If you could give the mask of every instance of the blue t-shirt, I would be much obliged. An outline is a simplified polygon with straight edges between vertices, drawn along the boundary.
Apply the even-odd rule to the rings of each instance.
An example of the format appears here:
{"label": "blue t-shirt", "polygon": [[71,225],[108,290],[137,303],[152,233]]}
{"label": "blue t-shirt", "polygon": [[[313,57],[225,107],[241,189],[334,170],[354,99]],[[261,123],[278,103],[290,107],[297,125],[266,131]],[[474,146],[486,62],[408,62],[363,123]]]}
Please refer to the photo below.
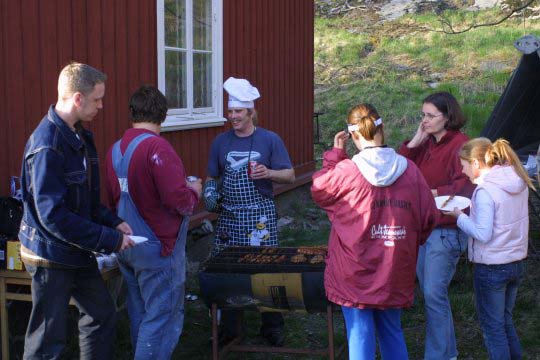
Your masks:
{"label": "blue t-shirt", "polygon": [[[223,175],[226,164],[237,170],[245,166],[249,160],[254,160],[270,169],[274,170],[291,169],[292,165],[288,153],[282,140],[276,133],[259,127],[258,126],[252,135],[245,137],[238,137],[232,129],[217,136],[212,143],[207,170],[209,176],[215,178]],[[269,197],[273,197],[272,181],[267,179],[253,181],[261,194]],[[251,156],[249,153],[251,147]]]}

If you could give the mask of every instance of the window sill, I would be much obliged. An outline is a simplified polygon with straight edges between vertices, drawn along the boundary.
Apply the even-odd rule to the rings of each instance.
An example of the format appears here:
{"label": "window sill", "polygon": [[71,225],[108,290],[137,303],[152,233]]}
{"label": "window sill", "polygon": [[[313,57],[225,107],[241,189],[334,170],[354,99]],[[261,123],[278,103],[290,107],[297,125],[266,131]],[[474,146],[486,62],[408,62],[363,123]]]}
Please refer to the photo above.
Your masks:
{"label": "window sill", "polygon": [[161,129],[162,132],[168,132],[172,131],[183,130],[212,127],[223,126],[226,121],[226,118],[217,117],[191,118],[176,116],[167,116],[166,121],[162,124]]}

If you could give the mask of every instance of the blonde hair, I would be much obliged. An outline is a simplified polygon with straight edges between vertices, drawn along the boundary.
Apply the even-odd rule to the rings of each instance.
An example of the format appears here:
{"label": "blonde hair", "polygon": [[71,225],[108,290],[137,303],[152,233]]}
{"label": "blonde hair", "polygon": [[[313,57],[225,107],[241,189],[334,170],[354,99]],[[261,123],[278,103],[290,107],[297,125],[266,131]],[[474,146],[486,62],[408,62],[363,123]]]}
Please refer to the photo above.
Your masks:
{"label": "blonde hair", "polygon": [[490,168],[497,165],[504,166],[512,166],[517,174],[525,181],[529,188],[535,189],[527,172],[522,165],[517,155],[511,147],[509,142],[507,140],[500,138],[493,143],[487,138],[480,137],[470,140],[463,145],[460,152],[459,157],[468,162],[475,160]]}
{"label": "blonde hair", "polygon": [[87,95],[92,92],[97,84],[103,83],[107,80],[107,76],[102,72],[86,64],[74,62],[71,62],[61,70],[58,81],[58,91],[61,97],[65,98],[70,96],[77,92]]}
{"label": "blonde hair", "polygon": [[[373,140],[376,135],[379,131],[382,137],[382,141],[384,144],[384,139],[383,124],[375,125],[375,121],[380,118],[378,113],[372,104],[362,103],[351,109],[348,115],[348,124],[358,125],[359,129],[358,131],[363,138],[369,141]],[[352,134],[356,139],[358,135],[355,130]]]}
{"label": "blonde hair", "polygon": [[248,114],[251,118],[253,122],[254,125],[257,125],[258,119],[258,113],[256,109],[254,108],[248,108],[247,110]]}

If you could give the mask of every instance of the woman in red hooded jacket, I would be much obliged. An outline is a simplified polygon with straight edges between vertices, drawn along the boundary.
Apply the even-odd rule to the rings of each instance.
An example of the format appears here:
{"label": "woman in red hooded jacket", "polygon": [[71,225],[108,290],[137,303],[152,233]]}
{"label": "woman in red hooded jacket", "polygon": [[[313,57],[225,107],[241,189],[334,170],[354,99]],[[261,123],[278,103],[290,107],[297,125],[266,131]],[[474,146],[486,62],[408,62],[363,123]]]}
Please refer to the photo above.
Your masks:
{"label": "woman in red hooded jacket", "polygon": [[[416,165],[385,145],[382,121],[374,107],[368,104],[360,104],[352,109],[348,117],[348,133],[340,132],[335,135],[334,148],[324,154],[323,168],[314,175],[311,191],[314,201],[326,211],[332,224],[325,275],[325,288],[328,299],[341,306],[345,319],[351,359],[374,359],[377,333],[381,353],[384,359],[407,359],[407,351],[400,323],[401,309],[412,305],[415,282],[415,269],[419,245],[424,243],[438,219],[438,211],[428,186]],[[350,159],[345,154],[344,145],[349,133],[360,152]]]}

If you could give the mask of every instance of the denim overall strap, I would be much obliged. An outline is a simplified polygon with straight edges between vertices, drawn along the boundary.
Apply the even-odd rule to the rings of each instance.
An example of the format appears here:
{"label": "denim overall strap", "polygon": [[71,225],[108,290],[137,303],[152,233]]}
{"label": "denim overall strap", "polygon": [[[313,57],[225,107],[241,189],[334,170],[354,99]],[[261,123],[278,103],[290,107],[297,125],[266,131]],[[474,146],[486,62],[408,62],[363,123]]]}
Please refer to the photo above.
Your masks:
{"label": "denim overall strap", "polygon": [[127,178],[127,174],[130,161],[133,154],[138,145],[144,140],[155,135],[145,133],[138,136],[131,141],[126,150],[124,154],[121,153],[120,144],[122,140],[118,140],[114,145],[112,152],[112,159],[114,168],[117,176]]}
{"label": "denim overall strap", "polygon": [[112,163],[118,179],[121,192],[119,201],[117,205],[117,211],[118,215],[131,226],[134,235],[147,237],[151,241],[159,241],[152,230],[146,223],[141,216],[129,193],[128,174],[129,165],[133,154],[135,150],[142,141],[154,135],[145,133],[138,136],[130,142],[123,156],[121,153],[120,144],[120,140],[115,143],[112,152]]}

